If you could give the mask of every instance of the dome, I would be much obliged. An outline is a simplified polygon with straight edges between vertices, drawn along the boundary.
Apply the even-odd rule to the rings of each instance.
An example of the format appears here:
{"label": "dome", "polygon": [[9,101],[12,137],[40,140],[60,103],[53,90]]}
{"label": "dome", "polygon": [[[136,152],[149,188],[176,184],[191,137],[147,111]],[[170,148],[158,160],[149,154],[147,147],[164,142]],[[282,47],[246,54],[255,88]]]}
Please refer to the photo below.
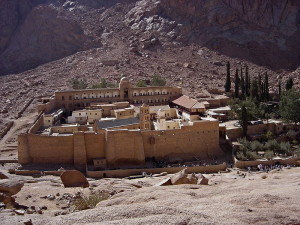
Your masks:
{"label": "dome", "polygon": [[129,79],[126,77],[122,77],[120,81],[121,83],[124,82],[129,82]]}

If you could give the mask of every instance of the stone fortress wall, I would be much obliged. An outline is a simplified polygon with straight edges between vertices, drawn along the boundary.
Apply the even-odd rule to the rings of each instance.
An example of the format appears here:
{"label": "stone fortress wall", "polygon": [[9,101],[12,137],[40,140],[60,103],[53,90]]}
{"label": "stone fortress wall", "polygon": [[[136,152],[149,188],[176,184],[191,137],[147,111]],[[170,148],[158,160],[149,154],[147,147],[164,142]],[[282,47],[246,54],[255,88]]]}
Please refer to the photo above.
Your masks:
{"label": "stone fortress wall", "polygon": [[[153,87],[137,88],[132,86],[127,78],[122,78],[118,88],[108,89],[99,89],[77,90],[56,92],[52,97],[42,99],[43,103],[38,106],[40,115],[28,132],[18,137],[18,156],[20,164],[69,164],[81,169],[85,169],[87,165],[93,165],[94,160],[105,160],[105,168],[111,169],[114,168],[126,168],[139,166],[144,167],[147,159],[164,159],[179,158],[183,160],[192,160],[211,159],[224,154],[219,145],[219,123],[215,120],[203,120],[195,121],[187,125],[182,125],[180,129],[160,130],[149,130],[149,126],[144,126],[148,120],[140,119],[140,124],[134,124],[123,126],[117,128],[97,129],[95,125],[93,130],[81,125],[53,126],[41,131],[41,128],[45,128],[45,124],[43,124],[43,114],[49,115],[59,110],[63,109],[67,113],[77,109],[87,107],[92,108],[97,104],[117,103],[115,104],[135,104],[145,103],[148,105],[160,105],[165,104],[182,95],[182,89],[179,87]],[[150,117],[149,110],[146,116]],[[51,131],[56,134],[50,135]]]}
{"label": "stone fortress wall", "polygon": [[154,158],[159,159],[170,156],[186,157],[187,159],[196,156],[197,158],[204,159],[223,154],[219,146],[219,127],[217,121],[196,121],[193,126],[184,126],[180,129],[162,131],[156,130],[104,130],[100,133],[88,132],[76,132],[72,134],[60,136],[46,136],[35,134],[23,134],[18,137],[19,144],[18,151],[20,164],[73,164],[81,169],[88,163],[97,158],[106,158],[108,167],[114,167],[122,165],[140,165],[144,163],[146,158]]}

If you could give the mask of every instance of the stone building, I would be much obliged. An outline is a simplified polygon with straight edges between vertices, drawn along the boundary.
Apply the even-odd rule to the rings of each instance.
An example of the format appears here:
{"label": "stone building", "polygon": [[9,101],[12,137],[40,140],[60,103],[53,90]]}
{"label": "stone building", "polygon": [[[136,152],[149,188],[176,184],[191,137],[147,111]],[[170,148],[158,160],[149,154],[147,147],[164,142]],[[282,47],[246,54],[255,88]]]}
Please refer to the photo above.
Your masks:
{"label": "stone building", "polygon": [[[81,170],[88,168],[107,170],[119,168],[149,167],[149,161],[166,160],[172,156],[182,160],[210,159],[223,154],[219,145],[219,124],[217,120],[196,120],[182,121],[178,116],[178,110],[169,106],[172,101],[182,96],[182,89],[178,87],[151,87],[139,88],[133,87],[126,78],[122,78],[119,87],[114,89],[78,90],[56,92],[51,98],[43,98],[43,104],[38,105],[38,110],[42,112],[28,132],[18,137],[18,158],[20,164],[70,164]],[[60,110],[70,117],[63,116],[72,124],[61,124],[54,126],[53,121],[45,125],[45,119],[49,112],[57,111],[61,114]],[[197,113],[202,112],[197,109]]]}
{"label": "stone building", "polygon": [[145,103],[149,105],[158,105],[167,104],[174,99],[182,95],[182,89],[179,87],[156,86],[146,87],[135,87],[129,82],[128,78],[123,77],[119,84],[119,88],[88,89],[84,90],[79,90],[61,91],[55,92],[54,96],[50,98],[43,100],[44,104],[42,104],[37,108],[41,111],[49,112],[55,108],[64,108],[68,112],[87,107],[91,106],[91,104],[99,102],[104,102],[108,103],[117,102],[122,102],[127,101],[131,104],[141,104]]}

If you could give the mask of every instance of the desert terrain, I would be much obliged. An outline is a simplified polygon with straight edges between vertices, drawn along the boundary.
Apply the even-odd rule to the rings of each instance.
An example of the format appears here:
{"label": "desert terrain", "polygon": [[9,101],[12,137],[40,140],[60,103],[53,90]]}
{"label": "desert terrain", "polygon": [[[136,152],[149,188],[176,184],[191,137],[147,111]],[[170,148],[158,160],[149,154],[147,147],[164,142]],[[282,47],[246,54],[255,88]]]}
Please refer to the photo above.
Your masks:
{"label": "desert terrain", "polygon": [[[33,224],[179,224],[296,224],[300,223],[299,207],[300,195],[300,168],[284,168],[282,171],[274,170],[268,173],[258,172],[250,173],[234,169],[229,172],[205,175],[209,180],[209,185],[193,185],[189,184],[165,186],[153,186],[171,175],[159,177],[150,177],[132,180],[108,178],[99,180],[89,179],[90,187],[85,189],[81,188],[64,188],[59,177],[45,176],[39,178],[25,177],[20,178],[26,182],[23,188],[16,196],[16,200],[20,205],[29,207],[42,208],[42,214],[35,213],[31,214],[18,215],[10,209],[1,210],[0,214],[1,224],[20,224],[31,219]],[[86,193],[104,191],[110,193],[110,197],[98,204],[95,208],[76,212],[70,200],[77,192]]]}

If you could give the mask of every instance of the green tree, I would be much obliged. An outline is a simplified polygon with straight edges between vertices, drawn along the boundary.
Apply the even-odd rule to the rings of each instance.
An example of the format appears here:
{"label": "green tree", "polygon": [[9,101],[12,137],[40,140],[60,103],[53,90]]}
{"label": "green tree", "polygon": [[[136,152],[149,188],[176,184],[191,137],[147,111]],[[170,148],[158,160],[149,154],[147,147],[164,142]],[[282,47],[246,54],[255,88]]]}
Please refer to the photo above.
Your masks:
{"label": "green tree", "polygon": [[151,82],[150,82],[152,86],[165,86],[166,84],[166,80],[161,77],[160,75],[154,74],[152,77]]}
{"label": "green tree", "polygon": [[101,83],[95,84],[93,85],[92,88],[97,89],[103,88],[107,88],[108,87],[108,83],[105,78],[102,78],[100,82]]}
{"label": "green tree", "polygon": [[230,72],[230,64],[231,63],[227,62],[226,67],[227,70],[226,75],[226,81],[224,86],[225,88],[225,92],[230,92],[231,88]]}
{"label": "green tree", "polygon": [[245,67],[245,88],[246,96],[250,96],[251,80],[249,73],[249,70],[247,64]]}
{"label": "green tree", "polygon": [[247,110],[245,106],[242,106],[241,110],[241,114],[240,123],[242,128],[243,136],[245,137],[247,135],[248,125],[248,114]]}
{"label": "green tree", "polygon": [[250,95],[252,99],[254,99],[258,100],[259,96],[258,93],[259,95],[258,83],[256,79],[255,78],[252,82],[250,91]]}
{"label": "green tree", "polygon": [[109,82],[104,78],[102,78],[100,82],[101,83],[95,84],[91,87],[94,89],[108,88],[112,88],[116,87],[116,84],[112,83],[113,82]]}
{"label": "green tree", "polygon": [[278,97],[280,101],[281,97],[281,95],[282,89],[281,91],[282,87],[281,80],[279,80],[278,85]]}
{"label": "green tree", "polygon": [[247,99],[243,101],[236,99],[232,100],[230,103],[231,110],[233,111],[238,119],[239,120],[241,120],[242,115],[241,110],[243,106],[247,109],[248,120],[254,120],[261,116],[261,112],[259,108],[253,100],[249,98],[247,98]]}
{"label": "green tree", "polygon": [[236,69],[235,76],[235,97],[238,98],[239,96],[240,81],[238,73],[238,69]]}
{"label": "green tree", "polygon": [[136,83],[137,88],[138,87],[146,87],[147,86],[145,82],[146,81],[140,80]]}
{"label": "green tree", "polygon": [[268,101],[269,99],[269,86],[268,75],[266,71],[265,75],[264,84],[264,90],[265,88],[264,93],[264,99]]}
{"label": "green tree", "polygon": [[293,85],[293,79],[291,77],[287,80],[286,85],[286,90],[288,90],[292,89]]}
{"label": "green tree", "polygon": [[245,91],[245,80],[243,75],[243,71],[241,67],[241,80],[240,78],[241,84],[241,89],[242,97],[245,97],[246,96]]}
{"label": "green tree", "polygon": [[248,75],[249,77],[248,71],[246,66],[245,75],[245,96],[247,96],[248,98],[249,94],[249,86],[248,81],[249,83],[249,79]]}
{"label": "green tree", "polygon": [[263,100],[262,99],[262,82],[261,75],[259,72],[258,79],[258,89],[259,101]]}
{"label": "green tree", "polygon": [[78,80],[80,79],[72,79],[71,81],[71,85],[73,89],[86,89],[88,86],[88,84],[86,80],[84,79]]}
{"label": "green tree", "polygon": [[298,91],[294,91],[292,88],[291,90],[284,92],[281,96],[281,98],[279,106],[279,111],[281,116],[284,120],[288,122],[292,122],[296,123],[300,122],[300,92]]}

